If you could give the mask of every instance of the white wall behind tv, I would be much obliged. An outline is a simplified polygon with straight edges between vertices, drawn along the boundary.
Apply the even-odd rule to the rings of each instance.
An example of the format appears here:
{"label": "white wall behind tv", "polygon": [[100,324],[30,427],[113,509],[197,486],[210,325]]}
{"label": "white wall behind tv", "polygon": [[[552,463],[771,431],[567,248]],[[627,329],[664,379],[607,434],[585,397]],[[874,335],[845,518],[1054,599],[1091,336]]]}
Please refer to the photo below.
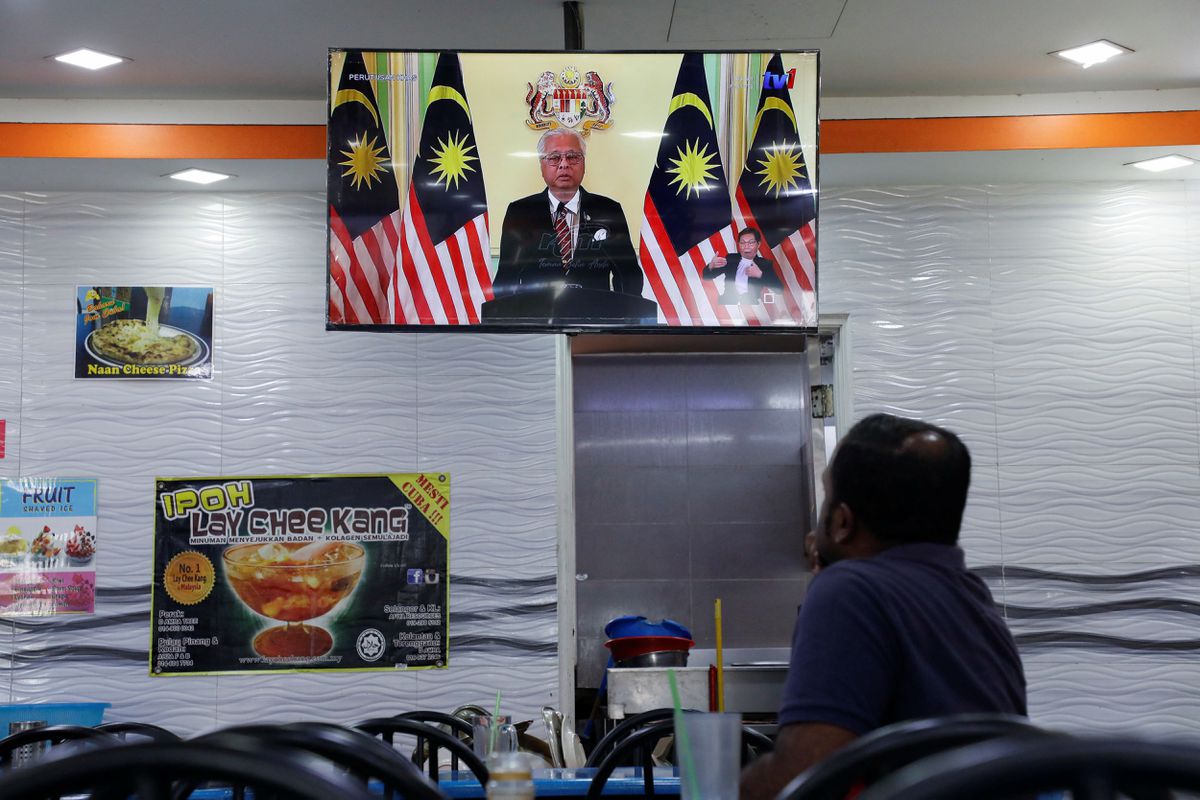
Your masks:
{"label": "white wall behind tv", "polygon": [[[315,194],[0,194],[0,418],[8,419],[8,446],[0,475],[95,475],[101,479],[98,613],[93,618],[0,620],[0,697],[13,702],[89,699],[113,701],[110,719],[147,719],[186,733],[246,720],[318,717],[342,722],[415,707],[447,709],[463,702],[489,703],[501,688],[513,713],[528,719],[544,701],[559,706],[556,650],[555,358],[553,336],[331,334],[323,331],[323,197]],[[850,313],[857,416],[881,409],[936,420],[964,434],[976,461],[964,540],[970,563],[984,572],[1021,643],[1035,720],[1060,727],[1200,736],[1200,673],[1194,597],[1200,585],[1200,438],[1195,380],[1200,342],[1200,183],[1156,182],[840,189],[821,198],[821,310]],[[453,474],[451,670],[417,673],[149,678],[146,665],[154,475],[369,471],[445,469]],[[73,286],[89,282],[215,285],[216,378],[208,383],[84,382],[71,378]]]}
{"label": "white wall behind tv", "polygon": [[[448,710],[466,702],[490,707],[501,689],[506,712],[531,719],[544,703],[560,706],[557,671],[555,345],[553,336],[333,333],[324,331],[324,197],[316,194],[185,193],[0,194],[0,417],[8,421],[8,444],[0,475],[97,476],[101,482],[96,616],[0,620],[0,702],[100,700],[114,704],[106,718],[151,720],[183,734],[240,722],[316,718],[345,722],[417,708]],[[416,672],[150,678],[147,665],[154,476],[398,472],[444,470],[452,475],[451,604],[451,668]],[[85,284],[215,286],[215,378],[210,382],[82,381],[73,380],[74,286]]]}
{"label": "white wall behind tv", "polygon": [[986,575],[1021,645],[1034,721],[1066,728],[1200,737],[1200,636],[1196,635],[1200,580],[1200,439],[1196,372],[1200,359],[1200,182],[1038,184],[846,189],[822,197],[820,240],[821,311],[850,313],[856,417],[879,410],[931,419],[962,433],[974,456],[973,481],[963,539],[969,563]]}

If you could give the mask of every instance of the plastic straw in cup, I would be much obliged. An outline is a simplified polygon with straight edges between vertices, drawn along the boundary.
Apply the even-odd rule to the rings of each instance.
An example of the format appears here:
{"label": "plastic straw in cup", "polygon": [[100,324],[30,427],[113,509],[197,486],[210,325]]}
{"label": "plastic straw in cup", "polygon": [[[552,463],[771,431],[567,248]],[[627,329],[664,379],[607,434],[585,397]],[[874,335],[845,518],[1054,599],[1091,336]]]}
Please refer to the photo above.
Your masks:
{"label": "plastic straw in cup", "polygon": [[494,712],[492,716],[489,734],[489,743],[488,754],[492,753],[496,751],[499,723],[499,718],[501,703],[501,691],[497,689]]}
{"label": "plastic straw in cup", "polygon": [[691,796],[699,797],[698,781],[695,771],[695,765],[683,718],[684,716],[675,671],[668,668],[668,679],[673,701],[676,736],[678,743],[678,748],[684,772],[684,776],[688,783]]}

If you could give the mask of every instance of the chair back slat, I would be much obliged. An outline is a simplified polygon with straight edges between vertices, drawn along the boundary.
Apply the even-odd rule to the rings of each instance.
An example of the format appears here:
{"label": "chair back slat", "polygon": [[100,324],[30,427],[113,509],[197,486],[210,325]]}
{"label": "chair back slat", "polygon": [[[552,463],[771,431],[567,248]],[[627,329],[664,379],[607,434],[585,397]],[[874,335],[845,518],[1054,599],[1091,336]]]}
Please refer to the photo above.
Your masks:
{"label": "chair back slat", "polygon": [[398,717],[372,719],[357,723],[354,728],[380,738],[394,746],[394,736],[398,734],[412,736],[418,741],[413,760],[417,761],[423,744],[428,746],[429,777],[436,783],[438,779],[438,751],[444,748],[464,764],[482,785],[487,786],[488,772],[484,763],[467,744],[454,735],[432,725],[409,718]]}
{"label": "chair back slat", "polygon": [[778,800],[812,800],[844,797],[855,787],[873,784],[887,775],[909,764],[950,749],[1005,736],[1044,736],[1048,734],[1025,718],[1004,714],[966,714],[939,718],[906,721],[878,729],[856,740],[792,780],[780,795]]}
{"label": "chair back slat", "polygon": [[293,800],[379,800],[367,790],[348,776],[324,773],[312,769],[297,751],[281,747],[235,750],[207,743],[192,741],[120,745],[83,752],[66,758],[11,771],[0,777],[0,796],[7,800],[39,800],[71,794],[86,794],[94,798],[118,798],[136,796],[141,800],[173,800],[175,787],[217,781],[229,785],[254,788],[256,798],[287,797]]}

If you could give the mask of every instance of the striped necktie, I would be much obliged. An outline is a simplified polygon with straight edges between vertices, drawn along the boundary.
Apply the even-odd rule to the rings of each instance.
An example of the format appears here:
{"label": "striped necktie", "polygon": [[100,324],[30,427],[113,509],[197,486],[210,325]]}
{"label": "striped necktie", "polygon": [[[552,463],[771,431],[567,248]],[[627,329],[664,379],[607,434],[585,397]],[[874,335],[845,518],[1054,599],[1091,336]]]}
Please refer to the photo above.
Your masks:
{"label": "striped necktie", "polygon": [[570,262],[572,257],[572,238],[570,224],[568,218],[568,211],[566,203],[560,203],[555,214],[555,225],[556,239],[562,262],[565,268]]}

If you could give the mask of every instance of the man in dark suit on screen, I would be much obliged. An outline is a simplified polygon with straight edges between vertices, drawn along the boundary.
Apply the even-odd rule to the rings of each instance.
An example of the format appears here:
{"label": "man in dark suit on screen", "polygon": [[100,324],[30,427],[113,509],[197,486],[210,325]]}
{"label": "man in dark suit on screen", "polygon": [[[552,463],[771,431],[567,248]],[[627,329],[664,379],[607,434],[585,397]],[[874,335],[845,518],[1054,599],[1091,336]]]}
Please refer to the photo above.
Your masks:
{"label": "man in dark suit on screen", "polygon": [[503,221],[498,268],[492,286],[496,299],[519,293],[576,289],[608,292],[640,298],[644,279],[619,202],[587,191],[581,185],[585,169],[585,141],[576,131],[556,128],[543,134],[538,143],[539,164],[547,189],[510,203]]}
{"label": "man in dark suit on screen", "polygon": [[738,252],[715,257],[706,267],[702,277],[711,281],[722,275],[726,278],[719,300],[722,305],[733,305],[741,303],[757,304],[763,301],[763,290],[779,291],[781,286],[770,260],[756,255],[762,237],[757,229],[748,227],[739,232],[737,242]]}

